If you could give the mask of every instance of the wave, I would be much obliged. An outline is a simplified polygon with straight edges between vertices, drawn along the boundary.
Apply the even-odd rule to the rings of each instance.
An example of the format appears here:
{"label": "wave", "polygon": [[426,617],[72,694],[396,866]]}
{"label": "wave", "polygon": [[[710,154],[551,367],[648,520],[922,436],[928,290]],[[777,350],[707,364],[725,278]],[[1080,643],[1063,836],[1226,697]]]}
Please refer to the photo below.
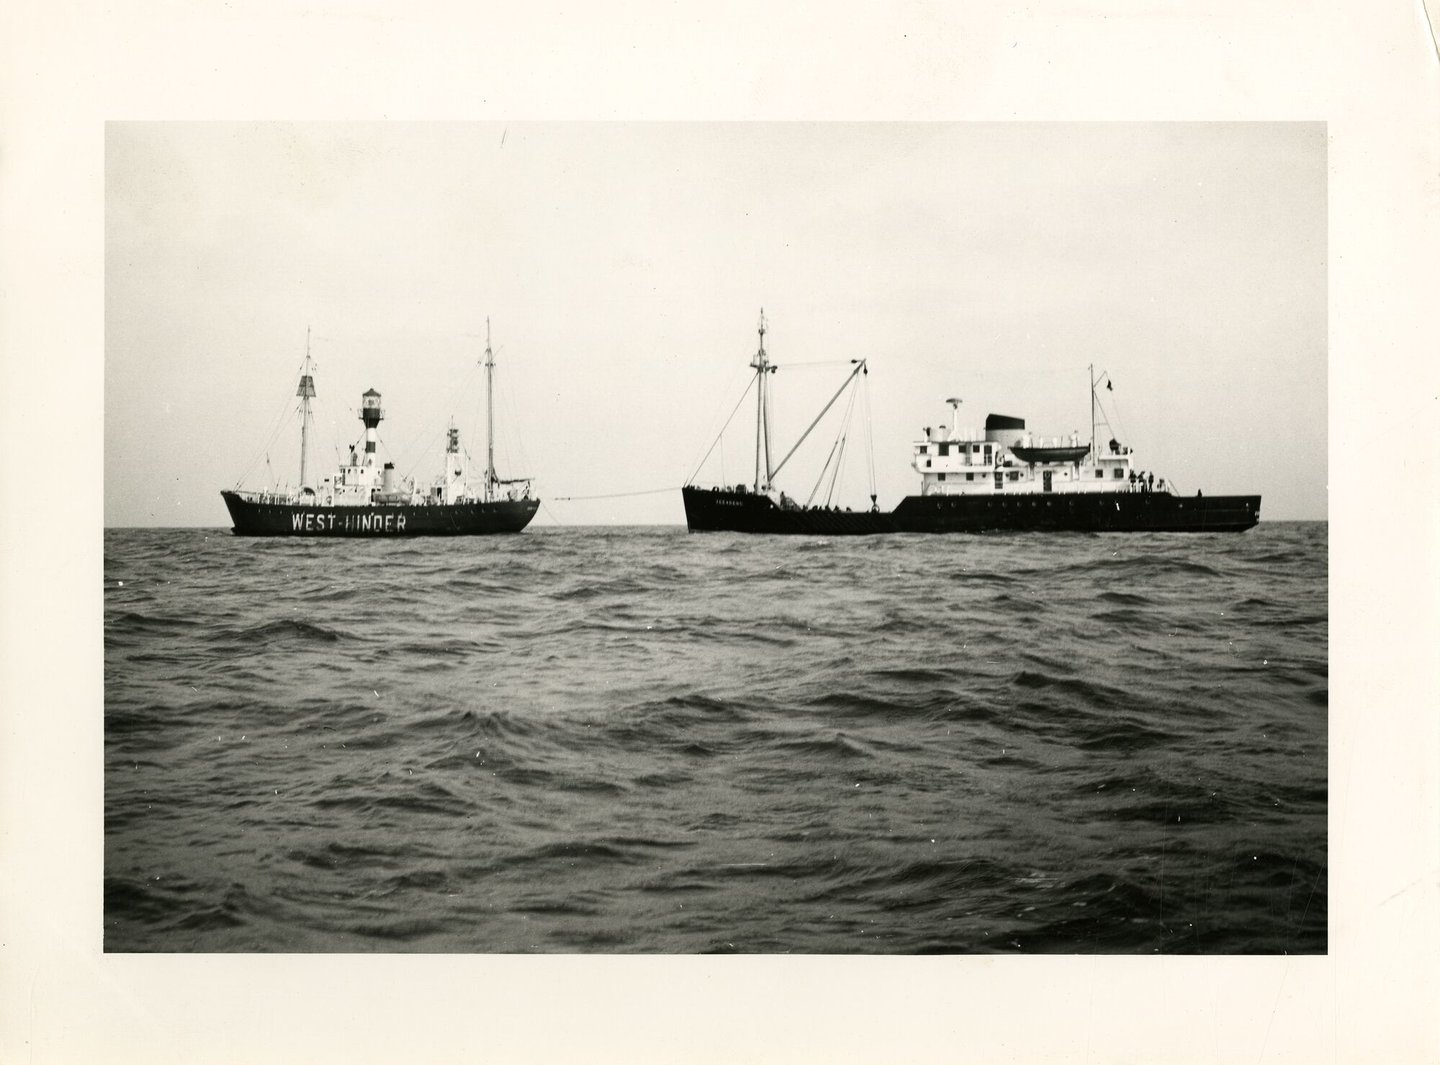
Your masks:
{"label": "wave", "polygon": [[572,587],[546,592],[547,598],[563,602],[568,601],[587,601],[600,598],[613,597],[617,598],[636,594],[654,587],[634,578],[619,578],[600,582],[579,584]]}
{"label": "wave", "polygon": [[143,636],[170,637],[186,635],[202,627],[203,623],[194,618],[144,614],[132,611],[124,611],[107,617],[105,626],[107,639],[113,636]]}
{"label": "wave", "polygon": [[108,950],[382,950],[897,953],[1318,951],[1327,945],[1328,675],[1324,536],[1264,524],[1242,537],[1017,536],[801,541],[649,532],[552,530],[505,540],[268,545],[183,531],[105,535],[105,945]]}
{"label": "wave", "polygon": [[773,744],[773,750],[782,756],[793,757],[818,756],[824,758],[834,758],[844,761],[875,758],[876,754],[868,745],[842,733],[822,738],[816,737],[787,740]]}
{"label": "wave", "polygon": [[315,869],[394,869],[403,862],[413,860],[416,855],[405,846],[366,846],[340,843],[332,841],[321,845],[294,849],[286,853],[286,858],[305,867]]}
{"label": "wave", "polygon": [[1132,698],[1127,692],[1119,688],[1096,681],[1087,680],[1074,676],[1058,676],[1040,671],[1021,669],[1009,677],[1009,684],[1015,688],[1040,691],[1051,691],[1076,700],[1088,706],[1101,709],[1108,709],[1124,706]]}
{"label": "wave", "polygon": [[112,934],[131,924],[152,927],[158,933],[183,941],[191,937],[224,932],[248,925],[255,903],[242,886],[232,884],[225,886],[174,876],[137,877],[133,876],[106,875],[103,886],[104,909],[106,917],[105,946],[107,950],[128,949],[121,936]]}
{"label": "wave", "polygon": [[1072,576],[1081,576],[1089,572],[1104,574],[1122,572],[1132,579],[1148,578],[1157,575],[1179,575],[1218,578],[1224,576],[1220,570],[1208,564],[1173,556],[1141,554],[1127,557],[1101,558],[1079,563],[1070,572]]}
{"label": "wave", "polygon": [[1034,616],[1044,614],[1047,607],[1040,601],[1017,595],[1013,596],[1005,593],[1001,593],[992,598],[988,605],[991,609],[998,610],[1008,614],[1027,616]]}
{"label": "wave", "polygon": [[336,930],[341,933],[374,940],[403,942],[417,942],[433,936],[440,936],[452,930],[450,923],[440,920],[406,916],[391,918],[377,918],[368,920],[347,922],[337,926]]}
{"label": "wave", "polygon": [[1108,590],[1101,593],[1096,597],[1099,601],[1127,606],[1153,606],[1155,602],[1152,598],[1139,594]]}
{"label": "wave", "polygon": [[280,642],[322,643],[331,644],[348,638],[347,634],[325,626],[290,618],[286,618],[237,629],[227,628],[208,630],[204,638],[208,643],[242,645],[250,647]]}
{"label": "wave", "polygon": [[[883,718],[898,714],[907,714],[916,709],[915,705],[853,691],[827,691],[815,695],[803,701],[801,705],[823,711],[830,717],[837,715]],[[948,700],[950,696],[947,691],[942,697]]]}

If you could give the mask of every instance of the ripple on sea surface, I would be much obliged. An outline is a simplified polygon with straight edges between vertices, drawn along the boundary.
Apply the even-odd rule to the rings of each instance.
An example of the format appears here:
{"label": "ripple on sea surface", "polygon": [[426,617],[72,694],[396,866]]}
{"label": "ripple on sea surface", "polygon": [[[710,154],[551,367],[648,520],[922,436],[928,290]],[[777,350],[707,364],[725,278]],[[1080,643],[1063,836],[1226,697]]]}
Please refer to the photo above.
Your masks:
{"label": "ripple on sea surface", "polygon": [[384,950],[675,952],[1314,952],[1326,949],[1327,602],[1325,525],[1265,523],[1243,536],[894,536],[854,542],[686,535],[680,530],[541,530],[487,541],[249,541],[206,530],[110,530],[105,539],[106,948],[110,950]]}

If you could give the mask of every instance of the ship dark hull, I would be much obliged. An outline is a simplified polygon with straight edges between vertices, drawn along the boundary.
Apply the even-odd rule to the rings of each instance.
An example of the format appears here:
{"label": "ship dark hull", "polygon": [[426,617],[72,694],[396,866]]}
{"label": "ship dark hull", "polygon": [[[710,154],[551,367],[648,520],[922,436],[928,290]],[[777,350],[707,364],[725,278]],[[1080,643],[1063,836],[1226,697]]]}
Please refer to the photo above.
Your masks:
{"label": "ship dark hull", "polygon": [[538,499],[509,500],[442,505],[307,506],[249,501],[234,492],[221,492],[230,514],[235,535],[305,537],[393,537],[490,535],[519,533],[529,524],[539,507]]}
{"label": "ship dark hull", "polygon": [[869,535],[899,531],[891,514],[872,511],[855,512],[820,509],[790,510],[780,508],[767,496],[752,493],[684,487],[682,492],[689,531],[725,531],[772,534],[811,535]]}
{"label": "ship dark hull", "polygon": [[932,533],[1018,531],[1131,532],[1240,532],[1251,528],[1259,521],[1260,495],[1179,497],[1164,492],[1114,492],[1001,494],[980,496],[940,495],[906,497],[892,514],[901,531]]}
{"label": "ship dark hull", "polygon": [[817,510],[783,510],[765,495],[687,487],[682,490],[689,530],[808,535],[859,535],[898,532],[925,533],[966,533],[1056,531],[1089,532],[1240,532],[1253,527],[1259,520],[1260,496],[1179,497],[1165,493],[1127,492],[1050,493],[908,496],[890,513]]}

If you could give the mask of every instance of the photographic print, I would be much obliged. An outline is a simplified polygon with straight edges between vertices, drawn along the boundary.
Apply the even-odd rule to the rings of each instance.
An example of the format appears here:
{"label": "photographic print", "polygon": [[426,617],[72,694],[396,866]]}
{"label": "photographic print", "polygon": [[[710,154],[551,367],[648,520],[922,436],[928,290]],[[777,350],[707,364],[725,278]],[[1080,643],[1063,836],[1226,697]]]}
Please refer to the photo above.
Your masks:
{"label": "photographic print", "polygon": [[1317,955],[1328,952],[1327,130],[1323,122],[398,122],[109,122],[105,129],[104,952],[113,953]]}

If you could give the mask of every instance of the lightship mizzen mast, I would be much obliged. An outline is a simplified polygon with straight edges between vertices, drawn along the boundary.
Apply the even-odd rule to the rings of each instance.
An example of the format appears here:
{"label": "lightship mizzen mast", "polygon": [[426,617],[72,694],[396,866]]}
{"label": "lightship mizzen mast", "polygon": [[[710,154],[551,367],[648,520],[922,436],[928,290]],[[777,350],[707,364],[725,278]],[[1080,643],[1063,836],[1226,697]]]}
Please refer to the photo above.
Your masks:
{"label": "lightship mizzen mast", "polygon": [[491,344],[490,320],[487,315],[487,345],[485,355],[487,407],[487,461],[485,479],[484,499],[488,502],[493,500],[497,477],[494,464],[494,425],[493,402],[493,378],[494,362]]}

